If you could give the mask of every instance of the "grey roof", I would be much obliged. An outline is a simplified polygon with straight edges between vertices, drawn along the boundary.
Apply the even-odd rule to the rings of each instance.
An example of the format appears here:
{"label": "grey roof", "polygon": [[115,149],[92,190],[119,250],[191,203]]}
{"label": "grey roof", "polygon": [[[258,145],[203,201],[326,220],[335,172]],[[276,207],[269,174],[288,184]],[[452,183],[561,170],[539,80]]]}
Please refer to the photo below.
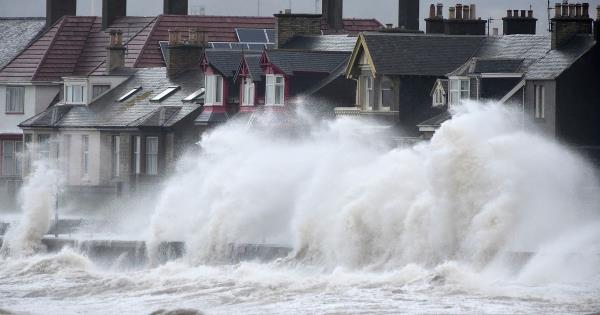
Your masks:
{"label": "grey roof", "polygon": [[342,63],[327,76],[316,84],[310,89],[306,91],[305,95],[312,95],[317,93],[326,87],[337,79],[344,76],[350,56],[348,56],[345,62]]}
{"label": "grey roof", "polygon": [[526,79],[533,80],[547,80],[554,79],[561,75],[566,70],[577,60],[594,46],[595,42],[591,36],[587,36],[577,36],[570,41],[563,49],[557,50],[551,50],[535,63],[530,66],[526,74]]}
{"label": "grey roof", "polygon": [[350,54],[349,52],[336,52],[314,51],[288,50],[269,50],[266,52],[269,61],[286,74],[291,75],[300,72],[306,72],[330,74],[342,64],[347,62],[347,59]]}
{"label": "grey roof", "polygon": [[211,49],[205,51],[205,56],[210,66],[214,68],[224,76],[227,77],[234,77],[237,71],[243,56],[243,51],[239,50],[223,50]]}
{"label": "grey roof", "polygon": [[355,46],[357,38],[349,35],[301,35],[295,37],[286,43],[282,48],[285,49],[307,50],[320,51],[339,51],[352,52]]}
{"label": "grey roof", "polygon": [[0,36],[1,42],[0,49],[0,68],[4,67],[9,62],[24,49],[25,49],[32,40],[37,37],[44,28],[45,24],[45,18],[0,18]]}
{"label": "grey roof", "polygon": [[419,127],[437,127],[441,126],[441,124],[448,120],[452,118],[452,114],[447,110],[446,110],[440,114],[429,119],[417,125]]}
{"label": "grey roof", "polygon": [[443,76],[461,66],[471,57],[476,54],[485,38],[484,36],[466,36],[432,35],[396,33],[364,33],[364,37],[377,73],[391,75],[439,76]]}
{"label": "grey roof", "polygon": [[229,118],[229,116],[227,112],[221,111],[215,111],[211,110],[208,106],[202,112],[194,121],[195,124],[206,125],[226,122]]}
{"label": "grey roof", "polygon": [[524,59],[477,59],[475,63],[473,73],[513,73],[518,71],[523,60]]}
{"label": "grey roof", "polygon": [[[254,82],[263,81],[263,76],[265,75],[260,65],[261,55],[252,55],[244,54],[244,59],[248,67],[250,76]],[[238,70],[235,75],[234,80],[237,80],[237,78],[241,69],[239,66]]]}
{"label": "grey roof", "polygon": [[[87,127],[102,128],[147,127],[170,127],[192,114],[196,114],[202,107],[198,104],[181,101],[186,97],[201,88],[203,84],[203,74],[199,71],[189,71],[171,79],[166,76],[166,68],[146,68],[135,70],[130,70],[129,73],[133,72],[129,79],[106,94],[88,105],[67,105],[60,103],[31,118],[19,125],[23,127],[44,127],[77,128]],[[154,102],[149,100],[163,91],[170,86],[178,86],[182,87],[161,102]],[[137,87],[143,88],[128,99],[122,102],[117,101],[122,95]]]}

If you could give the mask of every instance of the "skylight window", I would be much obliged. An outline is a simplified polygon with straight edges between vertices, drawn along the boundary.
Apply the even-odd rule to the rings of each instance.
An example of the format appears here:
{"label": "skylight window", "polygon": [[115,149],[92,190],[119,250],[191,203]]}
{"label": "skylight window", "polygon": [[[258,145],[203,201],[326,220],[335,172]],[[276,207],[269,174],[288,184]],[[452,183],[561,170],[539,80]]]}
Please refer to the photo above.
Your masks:
{"label": "skylight window", "polygon": [[170,86],[162,92],[151,99],[151,101],[156,102],[160,102],[162,101],[175,92],[181,88],[178,86]]}
{"label": "skylight window", "polygon": [[137,87],[129,91],[118,99],[118,102],[122,102],[128,99],[136,93],[142,89],[142,87]]}
{"label": "skylight window", "polygon": [[204,89],[206,88],[201,88],[183,99],[183,101],[190,102],[191,102],[199,98],[199,97],[204,95],[206,90]]}

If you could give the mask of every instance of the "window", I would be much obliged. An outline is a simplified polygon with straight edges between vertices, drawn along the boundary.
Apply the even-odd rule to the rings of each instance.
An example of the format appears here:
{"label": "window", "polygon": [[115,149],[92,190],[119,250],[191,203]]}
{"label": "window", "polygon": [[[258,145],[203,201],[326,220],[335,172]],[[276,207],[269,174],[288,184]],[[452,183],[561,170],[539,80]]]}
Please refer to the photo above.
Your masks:
{"label": "window", "polygon": [[20,176],[22,171],[21,162],[22,155],[23,149],[23,142],[21,141],[6,140],[2,142],[2,176]]}
{"label": "window", "polygon": [[381,88],[381,97],[380,99],[381,103],[381,107],[385,109],[389,109],[391,106],[393,102],[392,83],[388,78],[384,78],[382,79]]}
{"label": "window", "polygon": [[65,86],[65,102],[68,104],[85,104],[85,93],[86,87],[85,89],[85,84],[68,84],[66,85]]}
{"label": "window", "polygon": [[146,137],[146,175],[158,175],[158,137]]}
{"label": "window", "polygon": [[469,79],[450,79],[450,105],[457,105],[466,100],[470,99],[470,83]]}
{"label": "window", "polygon": [[443,106],[446,104],[446,96],[443,88],[442,87],[438,87],[435,91],[433,97],[433,105],[434,107]]}
{"label": "window", "polygon": [[10,86],[6,88],[6,105],[5,112],[8,113],[20,113],[18,114],[24,113],[24,101],[25,87],[10,87]]}
{"label": "window", "polygon": [[89,174],[89,136],[87,135],[83,135],[82,138],[82,176],[86,178]]}
{"label": "window", "polygon": [[205,105],[223,105],[223,80],[222,76],[218,75],[207,75],[205,78],[206,89],[205,100]]}
{"label": "window", "polygon": [[282,106],[284,105],[285,91],[285,80],[283,76],[279,75],[266,75],[266,105],[271,105]]}
{"label": "window", "polygon": [[140,174],[141,172],[141,164],[140,166],[141,161],[140,156],[141,158],[141,141],[140,136],[136,136],[134,137],[133,146],[133,170],[134,174]]}
{"label": "window", "polygon": [[70,135],[64,135],[63,141],[64,151],[64,163],[63,168],[64,166],[64,172],[67,178],[69,177],[70,171],[71,160],[70,156],[71,152],[71,142],[72,136]]}
{"label": "window", "polygon": [[247,78],[245,79],[244,80],[242,98],[242,105],[249,106],[250,106],[254,105],[255,91],[255,85],[252,81],[252,80]]}
{"label": "window", "polygon": [[92,99],[95,99],[100,96],[106,92],[110,89],[110,85],[93,85],[92,90]]}
{"label": "window", "polygon": [[201,88],[183,99],[184,102],[190,102],[194,101],[198,99],[205,94],[205,88]]}
{"label": "window", "polygon": [[136,93],[142,89],[142,87],[137,87],[129,91],[125,94],[121,96],[118,100],[118,102],[122,102],[128,99]]}
{"label": "window", "polygon": [[46,134],[41,134],[39,135],[38,136],[38,159],[49,159],[50,155],[50,135]]}
{"label": "window", "polygon": [[111,145],[112,175],[114,177],[119,177],[120,175],[120,136],[112,136],[111,139]]}
{"label": "window", "polygon": [[156,102],[160,102],[162,101],[175,92],[181,88],[178,86],[170,86],[159,94],[152,98],[151,101]]}
{"label": "window", "polygon": [[33,136],[32,134],[26,134],[24,135],[25,155],[24,157],[26,169],[29,170],[31,169],[31,148]]}
{"label": "window", "polygon": [[545,117],[545,90],[544,86],[539,85],[535,85],[534,88],[535,95],[534,104],[535,118],[538,119],[544,119]]}
{"label": "window", "polygon": [[365,110],[370,110],[372,107],[373,78],[368,75],[364,75],[359,78],[360,82],[359,83],[361,91],[361,104]]}

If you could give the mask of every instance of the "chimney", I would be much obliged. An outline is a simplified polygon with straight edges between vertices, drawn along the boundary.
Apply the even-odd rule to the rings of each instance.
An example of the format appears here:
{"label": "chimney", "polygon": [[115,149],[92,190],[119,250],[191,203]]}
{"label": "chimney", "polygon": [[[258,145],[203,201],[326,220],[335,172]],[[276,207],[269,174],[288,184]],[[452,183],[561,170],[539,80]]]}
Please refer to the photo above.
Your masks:
{"label": "chimney", "polygon": [[167,74],[170,78],[190,69],[194,69],[199,67],[202,54],[206,41],[205,33],[196,28],[190,28],[187,33],[187,42],[184,38],[184,33],[186,32],[169,29],[169,42],[165,56],[167,69]]}
{"label": "chimney", "polygon": [[276,19],[275,34],[276,32],[276,47],[280,48],[292,38],[299,35],[321,35],[321,30],[322,14],[286,14],[280,13],[274,15]]}
{"label": "chimney", "polygon": [[551,49],[560,49],[572,39],[574,35],[583,34],[593,35],[593,20],[589,16],[589,3],[585,3],[581,4],[581,13],[578,17],[578,12],[577,5],[573,3],[570,4],[566,2],[564,4],[556,3],[555,7],[556,9],[555,17],[551,21],[552,25],[551,40]]}
{"label": "chimney", "polygon": [[118,17],[127,16],[126,10],[127,4],[127,0],[103,0],[102,5],[102,25],[103,29],[107,29],[116,19]]}
{"label": "chimney", "polygon": [[595,27],[595,35],[596,45],[599,45],[600,43],[600,5],[598,5],[597,8],[597,15],[596,19],[594,23]]}
{"label": "chimney", "polygon": [[437,5],[431,4],[430,9],[430,18],[425,19],[426,25],[426,34],[443,34],[444,32],[443,8],[443,5],[438,3]]}
{"label": "chimney", "polygon": [[125,55],[126,49],[123,44],[123,32],[120,30],[112,30],[109,32],[110,36],[110,42],[107,51],[106,70],[109,74],[116,69],[124,68],[125,64]]}
{"label": "chimney", "polygon": [[443,18],[443,5],[442,3],[438,3],[437,6],[437,14],[436,14],[438,18]]}
{"label": "chimney", "polygon": [[399,0],[398,5],[399,9],[399,13],[398,17],[399,19],[398,26],[401,30],[403,28],[407,30],[419,30],[419,18],[420,0]]}
{"label": "chimney", "polygon": [[467,5],[457,4],[456,6],[450,8],[450,17],[448,20],[444,20],[444,29],[443,33],[447,35],[478,35],[482,36],[486,35],[486,27],[487,21],[481,19],[476,16],[476,7],[473,5]]}
{"label": "chimney", "polygon": [[166,15],[187,15],[188,13],[188,0],[164,0],[163,5],[163,13]]}
{"label": "chimney", "polygon": [[328,26],[329,31],[333,33],[338,33],[344,31],[343,18],[343,0],[322,0],[322,16]]}
{"label": "chimney", "polygon": [[456,7],[456,19],[460,20],[463,19],[463,15],[462,4],[457,4]]}
{"label": "chimney", "polygon": [[59,20],[64,16],[76,16],[76,6],[77,0],[46,0],[46,27],[51,26]]}
{"label": "chimney", "polygon": [[520,17],[518,14],[514,15],[514,13],[518,13],[520,10],[507,10],[507,16],[503,18],[503,31],[504,35],[524,34],[528,34],[532,35],[536,34],[536,29],[537,19],[533,17],[533,10],[521,10]]}

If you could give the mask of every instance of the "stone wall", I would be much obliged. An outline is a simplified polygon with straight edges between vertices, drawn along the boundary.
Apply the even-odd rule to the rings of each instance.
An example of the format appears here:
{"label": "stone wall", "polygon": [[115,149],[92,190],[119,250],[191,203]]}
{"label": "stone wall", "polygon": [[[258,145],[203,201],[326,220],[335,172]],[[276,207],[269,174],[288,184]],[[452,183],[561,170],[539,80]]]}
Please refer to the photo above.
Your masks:
{"label": "stone wall", "polygon": [[322,15],[308,14],[276,14],[276,39],[277,47],[279,48],[295,36],[300,35],[321,35],[321,27]]}

